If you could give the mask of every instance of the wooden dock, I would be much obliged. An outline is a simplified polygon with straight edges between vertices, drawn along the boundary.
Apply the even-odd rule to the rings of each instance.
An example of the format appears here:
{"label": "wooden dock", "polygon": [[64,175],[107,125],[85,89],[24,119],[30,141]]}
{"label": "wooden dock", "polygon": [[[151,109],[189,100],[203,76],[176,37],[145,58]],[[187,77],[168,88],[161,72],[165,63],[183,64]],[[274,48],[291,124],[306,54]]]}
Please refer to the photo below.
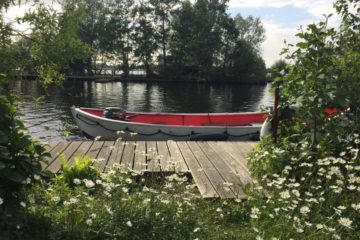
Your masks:
{"label": "wooden dock", "polygon": [[231,198],[244,196],[243,187],[252,181],[249,171],[247,167],[246,155],[258,142],[200,142],[150,141],[146,142],[142,141],[135,142],[131,141],[127,142],[123,141],[73,141],[69,142],[50,142],[46,149],[52,156],[48,164],[42,167],[54,173],[60,172],[61,164],[61,160],[64,156],[70,166],[73,163],[76,156],[85,154],[95,159],[94,166],[98,168],[102,171],[106,171],[115,164],[124,170],[128,170],[148,172],[163,172],[168,173],[175,172],[190,173],[203,198]]}

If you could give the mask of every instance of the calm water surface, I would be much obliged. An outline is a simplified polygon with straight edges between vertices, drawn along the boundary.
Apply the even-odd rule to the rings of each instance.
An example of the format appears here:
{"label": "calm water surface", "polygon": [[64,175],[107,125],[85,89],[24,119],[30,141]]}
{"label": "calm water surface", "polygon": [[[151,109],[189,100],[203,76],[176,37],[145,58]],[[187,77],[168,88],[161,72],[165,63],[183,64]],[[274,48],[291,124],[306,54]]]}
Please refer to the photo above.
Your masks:
{"label": "calm water surface", "polygon": [[[71,115],[70,108],[72,105],[88,107],[97,107],[118,106],[131,111],[160,112],[187,112],[191,113],[200,112],[247,112],[258,111],[261,106],[271,106],[273,103],[273,98],[271,93],[269,93],[270,85],[265,86],[253,85],[240,85],[226,84],[226,85],[186,83],[126,83],[118,82],[106,83],[84,82],[66,82],[63,88],[54,88],[50,89],[46,92],[39,86],[37,81],[16,81],[12,89],[21,96],[18,102],[18,106],[22,114],[21,118],[29,130],[30,134],[34,137],[44,141],[55,140],[67,140],[84,139],[83,135],[74,127],[74,122]],[[43,95],[45,99],[37,99]]]}

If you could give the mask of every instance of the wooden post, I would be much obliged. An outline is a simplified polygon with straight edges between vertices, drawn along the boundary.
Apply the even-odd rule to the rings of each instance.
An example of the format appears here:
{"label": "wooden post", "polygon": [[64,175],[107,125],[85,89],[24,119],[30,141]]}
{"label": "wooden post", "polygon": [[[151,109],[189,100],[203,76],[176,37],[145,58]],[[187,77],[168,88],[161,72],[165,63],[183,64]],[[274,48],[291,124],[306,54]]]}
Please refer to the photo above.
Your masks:
{"label": "wooden post", "polygon": [[277,83],[275,88],[274,105],[274,113],[272,123],[272,135],[275,143],[277,142],[277,138],[278,120],[278,104],[280,92],[280,89],[278,84]]}

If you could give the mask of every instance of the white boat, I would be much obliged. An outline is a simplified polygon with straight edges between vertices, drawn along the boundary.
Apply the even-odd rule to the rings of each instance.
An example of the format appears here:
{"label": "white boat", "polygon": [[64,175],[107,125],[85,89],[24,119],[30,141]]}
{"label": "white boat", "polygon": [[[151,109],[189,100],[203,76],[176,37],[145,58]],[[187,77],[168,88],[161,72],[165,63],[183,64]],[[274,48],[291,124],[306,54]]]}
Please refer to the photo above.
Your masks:
{"label": "white boat", "polygon": [[71,110],[74,118],[81,131],[87,135],[93,138],[101,137],[102,140],[115,140],[120,137],[125,140],[155,140],[159,141],[164,140],[258,140],[261,127],[268,114],[263,112],[239,113],[156,113],[134,112],[127,112],[120,108],[107,108],[103,109],[91,108],[80,108],[72,106]]}

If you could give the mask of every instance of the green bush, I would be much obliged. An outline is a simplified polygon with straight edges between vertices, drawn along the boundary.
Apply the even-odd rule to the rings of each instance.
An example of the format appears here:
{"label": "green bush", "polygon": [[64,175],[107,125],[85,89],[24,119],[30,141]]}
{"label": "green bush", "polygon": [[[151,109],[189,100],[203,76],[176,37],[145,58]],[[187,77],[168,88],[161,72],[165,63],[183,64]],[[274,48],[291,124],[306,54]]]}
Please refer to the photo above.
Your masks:
{"label": "green bush", "polygon": [[9,94],[7,84],[5,79],[1,76],[0,81],[0,161],[0,197],[4,199],[5,203],[8,200],[14,201],[14,194],[24,185],[31,183],[31,181],[38,179],[42,176],[47,176],[41,170],[41,163],[46,162],[49,155],[45,151],[43,145],[38,142],[33,140],[26,132],[26,130],[22,122],[18,119],[16,109],[13,102],[13,96]]}
{"label": "green bush", "polygon": [[62,168],[62,174],[57,177],[59,181],[60,180],[63,181],[70,186],[73,187],[76,185],[81,183],[80,179],[85,180],[84,184],[90,186],[94,184],[95,179],[97,179],[100,173],[98,169],[97,169],[92,166],[93,160],[92,158],[86,155],[82,155],[84,156],[79,156],[75,157],[74,162],[74,163],[70,168],[68,165],[66,161],[62,161],[61,170]]}
{"label": "green bush", "polygon": [[35,185],[31,190],[24,193],[27,197],[26,216],[20,224],[21,228],[18,232],[20,237],[28,236],[28,239],[143,239],[223,239],[224,232],[229,235],[229,239],[238,239],[238,232],[245,230],[237,227],[240,222],[238,220],[234,221],[236,217],[231,210],[242,206],[231,200],[223,201],[219,200],[205,201],[200,198],[195,186],[185,175],[176,174],[165,176],[138,175],[134,173],[122,173],[116,170],[111,170],[107,173],[101,173],[98,178],[94,180],[95,186],[89,186],[82,184],[84,179],[80,179],[82,183],[72,187],[63,181],[56,180],[46,183]]}
{"label": "green bush", "polygon": [[[360,79],[358,64],[360,60],[359,47],[359,36],[360,16],[349,10],[353,7],[356,13],[360,11],[360,1],[348,0],[340,0],[333,4],[342,18],[340,29],[329,28],[327,23],[330,16],[318,24],[310,24],[306,30],[297,35],[303,40],[295,46],[295,50],[285,49],[287,56],[293,63],[288,69],[288,73],[281,79],[277,79],[281,91],[279,107],[277,141],[270,137],[263,138],[258,146],[249,156],[249,165],[254,175],[260,179],[257,189],[250,193],[249,205],[252,205],[250,212],[252,230],[258,235],[258,239],[329,239],[359,239],[360,205],[358,196],[360,191],[359,168],[360,159],[359,155],[360,131],[359,99],[358,95]],[[337,107],[337,112],[331,115],[325,111],[330,107]]]}

